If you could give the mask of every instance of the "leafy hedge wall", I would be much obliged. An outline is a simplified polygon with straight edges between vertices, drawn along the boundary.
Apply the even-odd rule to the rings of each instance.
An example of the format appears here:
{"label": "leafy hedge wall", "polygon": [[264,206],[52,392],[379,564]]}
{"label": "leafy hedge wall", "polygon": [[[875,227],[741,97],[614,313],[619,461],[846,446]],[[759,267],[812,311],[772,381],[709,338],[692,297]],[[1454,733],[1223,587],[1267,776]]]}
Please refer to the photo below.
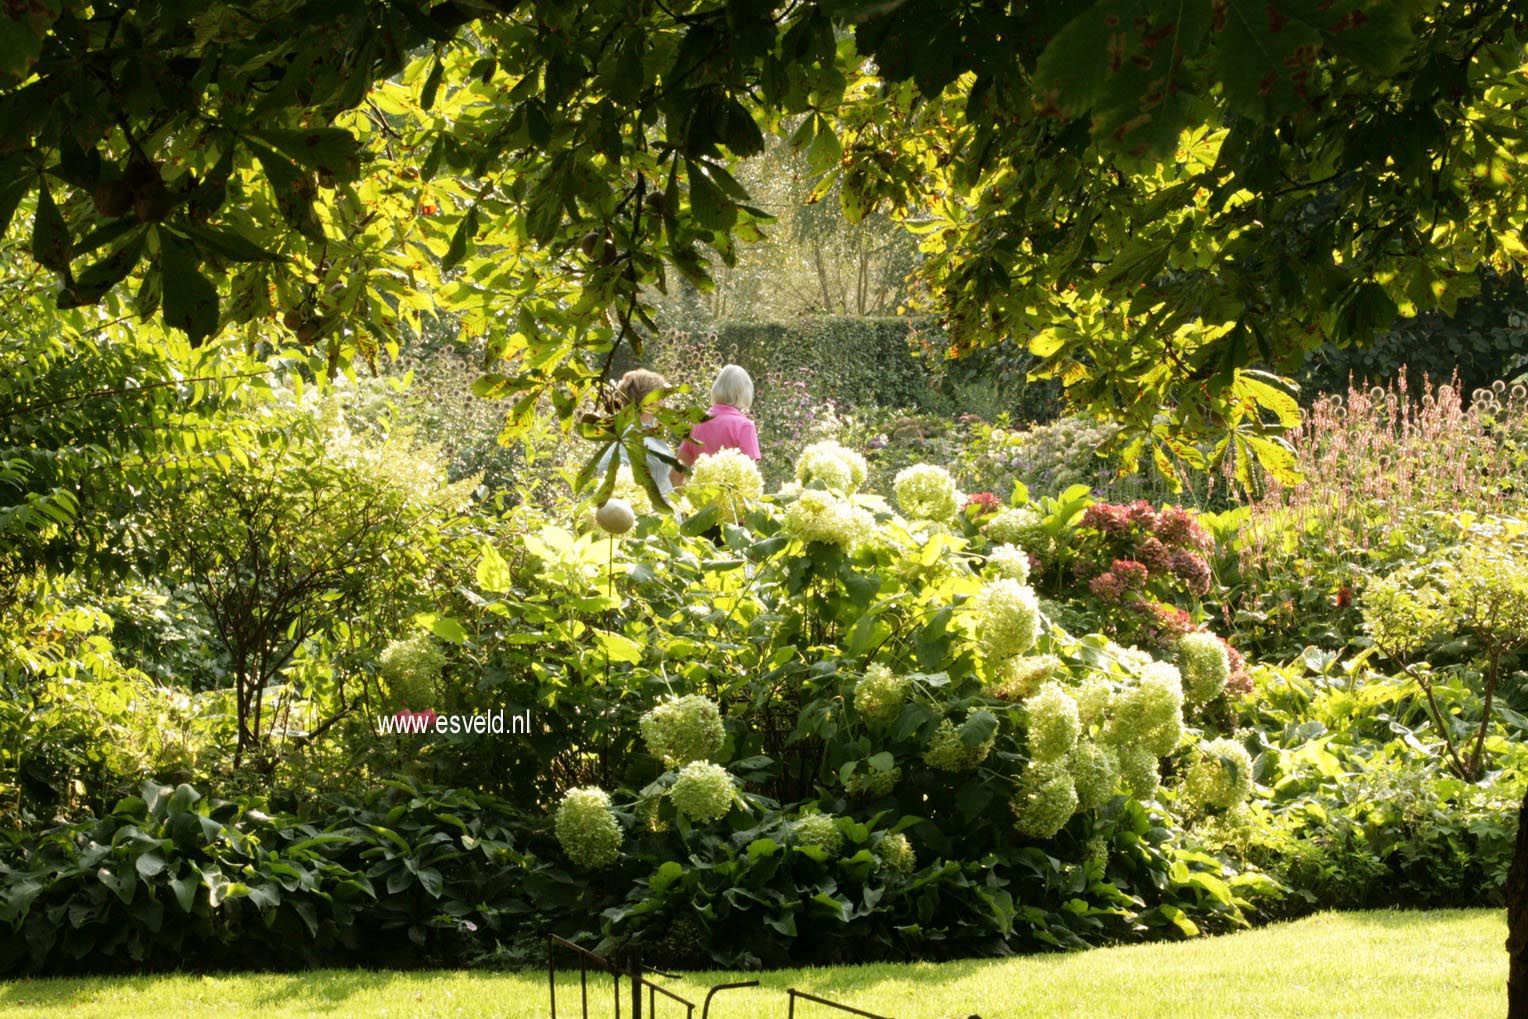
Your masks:
{"label": "leafy hedge wall", "polygon": [[[793,380],[810,377],[814,394],[849,405],[920,406],[930,398],[930,379],[927,370],[914,355],[911,339],[912,324],[907,319],[824,316],[788,322],[723,322],[708,332],[665,334],[650,342],[643,360],[664,363],[662,349],[680,336],[691,342],[699,340],[715,352],[720,361],[738,363],[749,371],[762,391],[774,380]],[[702,394],[712,381],[709,377],[674,380],[687,381]],[[631,361],[616,364],[616,373],[637,365]]]}

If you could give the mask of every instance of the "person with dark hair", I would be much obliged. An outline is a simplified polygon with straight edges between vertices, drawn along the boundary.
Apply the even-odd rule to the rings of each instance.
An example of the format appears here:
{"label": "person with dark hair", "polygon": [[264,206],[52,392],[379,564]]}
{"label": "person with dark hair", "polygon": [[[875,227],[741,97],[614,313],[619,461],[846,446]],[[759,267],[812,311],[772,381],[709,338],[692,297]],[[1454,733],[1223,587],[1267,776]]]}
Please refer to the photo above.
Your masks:
{"label": "person with dark hair", "polygon": [[[661,393],[657,399],[649,399],[652,394],[668,388],[670,384],[661,374],[645,369],[634,369],[625,373],[615,385],[611,403],[615,412],[634,405],[640,408],[638,426],[643,432],[643,444],[647,451],[646,466],[665,499],[672,493],[677,473],[664,458],[674,459],[674,452],[667,442],[656,434],[657,421],[653,411],[661,400]],[[627,436],[623,434],[620,441],[606,450],[597,466],[596,476],[601,477],[608,468],[612,456],[618,456],[622,465],[631,465],[624,443]]]}

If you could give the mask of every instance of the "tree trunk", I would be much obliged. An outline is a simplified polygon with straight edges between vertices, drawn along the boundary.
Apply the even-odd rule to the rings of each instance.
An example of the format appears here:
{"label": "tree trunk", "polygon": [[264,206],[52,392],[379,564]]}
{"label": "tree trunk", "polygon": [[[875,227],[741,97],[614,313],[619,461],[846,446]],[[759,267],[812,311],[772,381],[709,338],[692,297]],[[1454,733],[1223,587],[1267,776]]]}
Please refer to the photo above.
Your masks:
{"label": "tree trunk", "polygon": [[1528,1019],[1528,794],[1525,795],[1519,814],[1519,824],[1514,853],[1506,885],[1509,934],[1506,945],[1509,955],[1508,998],[1508,1019]]}

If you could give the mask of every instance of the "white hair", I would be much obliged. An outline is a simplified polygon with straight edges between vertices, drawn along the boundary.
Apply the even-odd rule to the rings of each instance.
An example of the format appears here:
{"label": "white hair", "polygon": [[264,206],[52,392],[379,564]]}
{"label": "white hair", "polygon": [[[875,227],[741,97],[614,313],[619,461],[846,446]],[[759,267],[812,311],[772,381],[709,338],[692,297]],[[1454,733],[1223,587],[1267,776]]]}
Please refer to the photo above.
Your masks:
{"label": "white hair", "polygon": [[746,370],[735,364],[728,364],[721,369],[712,385],[710,393],[713,403],[733,406],[743,410],[750,410],[754,394],[754,384]]}

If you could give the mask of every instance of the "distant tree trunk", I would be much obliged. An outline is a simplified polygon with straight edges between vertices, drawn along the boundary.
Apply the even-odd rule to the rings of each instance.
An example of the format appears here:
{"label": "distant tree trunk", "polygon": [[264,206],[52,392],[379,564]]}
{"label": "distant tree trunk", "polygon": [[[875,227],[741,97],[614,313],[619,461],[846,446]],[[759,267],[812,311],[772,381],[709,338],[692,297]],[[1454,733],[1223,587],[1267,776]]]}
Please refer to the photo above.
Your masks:
{"label": "distant tree trunk", "polygon": [[1519,825],[1514,852],[1506,887],[1509,934],[1506,945],[1509,955],[1508,1000],[1508,1019],[1528,1019],[1528,794],[1525,794],[1519,815]]}

